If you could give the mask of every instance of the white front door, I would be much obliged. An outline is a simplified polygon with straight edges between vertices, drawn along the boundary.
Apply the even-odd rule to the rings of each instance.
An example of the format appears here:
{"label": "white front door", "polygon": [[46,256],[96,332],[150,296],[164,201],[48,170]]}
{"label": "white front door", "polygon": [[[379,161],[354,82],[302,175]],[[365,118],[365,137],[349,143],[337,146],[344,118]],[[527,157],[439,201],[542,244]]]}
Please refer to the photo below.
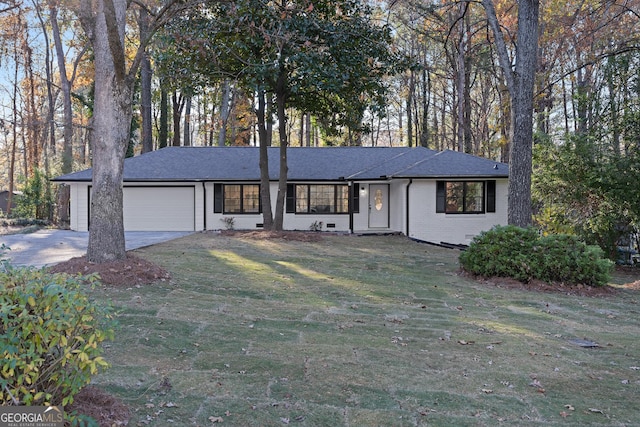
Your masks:
{"label": "white front door", "polygon": [[369,228],[389,228],[389,186],[386,184],[371,184],[369,187]]}

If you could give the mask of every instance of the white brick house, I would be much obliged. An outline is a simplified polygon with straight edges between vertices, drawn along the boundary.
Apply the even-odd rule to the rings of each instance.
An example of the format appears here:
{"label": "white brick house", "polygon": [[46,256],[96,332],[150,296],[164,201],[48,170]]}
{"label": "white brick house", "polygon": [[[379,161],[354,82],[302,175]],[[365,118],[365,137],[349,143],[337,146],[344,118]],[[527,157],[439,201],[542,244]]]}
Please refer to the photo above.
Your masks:
{"label": "white brick house", "polygon": [[[288,230],[307,230],[321,226],[321,230],[360,233],[398,232],[418,240],[437,243],[468,244],[475,235],[496,225],[507,223],[508,165],[482,158],[452,151],[438,152],[424,148],[352,147],[305,148],[293,147],[288,149],[288,179],[284,228]],[[260,182],[259,149],[255,147],[169,147],[125,160],[123,185],[125,231],[192,231],[224,229],[231,219],[235,229],[261,229],[263,221],[259,195]],[[71,229],[86,232],[89,227],[91,169],[54,178],[54,182],[65,183],[71,186]],[[271,179],[272,208],[274,212],[279,168],[279,147],[269,148],[269,167]]]}

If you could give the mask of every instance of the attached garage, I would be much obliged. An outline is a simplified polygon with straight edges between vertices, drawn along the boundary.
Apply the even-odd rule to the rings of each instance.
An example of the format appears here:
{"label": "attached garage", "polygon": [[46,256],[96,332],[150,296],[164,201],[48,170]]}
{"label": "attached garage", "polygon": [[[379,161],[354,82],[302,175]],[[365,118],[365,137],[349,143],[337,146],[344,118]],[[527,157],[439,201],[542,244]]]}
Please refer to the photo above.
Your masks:
{"label": "attached garage", "polygon": [[165,187],[145,186],[125,186],[123,190],[123,204],[124,228],[128,231],[195,231],[195,186],[169,186]]}

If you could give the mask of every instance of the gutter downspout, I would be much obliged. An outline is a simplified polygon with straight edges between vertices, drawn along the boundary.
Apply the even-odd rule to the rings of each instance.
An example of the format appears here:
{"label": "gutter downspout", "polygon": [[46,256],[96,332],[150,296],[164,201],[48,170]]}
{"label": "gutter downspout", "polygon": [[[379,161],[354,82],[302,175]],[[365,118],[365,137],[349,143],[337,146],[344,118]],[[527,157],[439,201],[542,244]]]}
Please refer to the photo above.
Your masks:
{"label": "gutter downspout", "polygon": [[354,214],[353,209],[353,197],[356,197],[353,195],[354,187],[355,189],[353,181],[349,181],[348,183],[349,193],[348,203],[349,219],[349,234],[353,234],[354,230],[353,229],[354,222],[353,217]]}
{"label": "gutter downspout", "polygon": [[206,186],[204,181],[202,181],[203,199],[203,205],[204,203],[203,210],[204,210],[203,215],[203,219],[204,223],[202,232],[207,230],[207,201]]}
{"label": "gutter downspout", "polygon": [[413,182],[413,179],[411,178],[408,183],[406,187],[406,237],[410,237],[410,204],[409,191],[411,186]]}

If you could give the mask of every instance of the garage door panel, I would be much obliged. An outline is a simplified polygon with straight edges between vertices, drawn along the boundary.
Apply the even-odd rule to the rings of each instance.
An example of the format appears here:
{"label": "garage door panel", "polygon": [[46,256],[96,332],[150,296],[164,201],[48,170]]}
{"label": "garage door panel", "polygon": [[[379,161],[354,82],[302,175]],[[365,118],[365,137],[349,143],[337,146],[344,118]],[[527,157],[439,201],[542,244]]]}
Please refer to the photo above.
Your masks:
{"label": "garage door panel", "polygon": [[194,187],[125,187],[123,192],[124,228],[128,231],[193,231],[195,227]]}

